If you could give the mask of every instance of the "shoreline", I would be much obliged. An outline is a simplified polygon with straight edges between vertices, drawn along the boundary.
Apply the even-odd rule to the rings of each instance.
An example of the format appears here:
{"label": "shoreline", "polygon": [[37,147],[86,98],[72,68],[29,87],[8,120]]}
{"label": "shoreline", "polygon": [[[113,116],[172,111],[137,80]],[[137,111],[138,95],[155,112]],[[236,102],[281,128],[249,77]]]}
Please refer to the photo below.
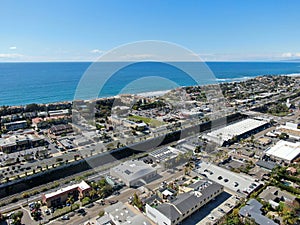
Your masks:
{"label": "shoreline", "polygon": [[[103,99],[115,98],[119,96],[125,95],[129,95],[143,97],[160,97],[169,92],[176,89],[170,89],[166,90],[161,90],[151,91],[136,93],[125,93],[104,97],[99,97],[95,99],[80,99],[64,100],[53,102],[37,103],[35,102],[17,105],[0,105],[0,110],[4,108],[2,107],[17,108],[26,107],[27,105],[36,104],[41,106],[46,105],[44,106],[59,104],[71,104],[75,101],[97,101]],[[259,77],[272,76],[281,76],[296,77],[294,78],[300,77],[300,71],[299,73],[281,74],[273,75],[269,74],[253,76],[246,76],[234,78],[216,78],[213,83],[200,85],[198,86],[204,87],[208,85],[217,85],[229,83],[243,82],[248,80],[250,79],[254,79]],[[191,87],[194,85],[192,85],[188,86],[181,86],[177,88]]]}

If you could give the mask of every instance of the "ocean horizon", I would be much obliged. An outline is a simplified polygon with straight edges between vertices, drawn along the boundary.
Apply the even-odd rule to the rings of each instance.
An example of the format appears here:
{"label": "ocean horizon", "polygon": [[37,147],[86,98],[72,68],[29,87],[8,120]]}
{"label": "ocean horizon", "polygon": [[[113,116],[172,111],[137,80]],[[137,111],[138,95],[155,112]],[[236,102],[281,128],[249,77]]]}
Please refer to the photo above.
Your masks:
{"label": "ocean horizon", "polygon": [[[6,105],[10,106],[17,105],[24,105],[32,103],[42,104],[74,100],[76,89],[82,77],[93,62],[6,62],[1,62],[0,67],[0,106]],[[181,86],[186,86],[199,85],[195,81],[181,70],[162,63],[154,62],[139,62],[123,68],[115,73],[109,78],[97,97],[108,97],[117,95],[121,93],[126,93],[135,94],[168,90]],[[300,62],[285,62],[205,62],[208,67],[214,75],[212,80],[203,80],[200,85],[225,82],[242,81],[256,76],[273,75],[300,75]],[[193,69],[194,65],[193,62],[180,62]],[[86,87],[87,94],[90,88]],[[89,100],[89,94],[85,97]],[[157,80],[150,80],[155,77]],[[106,73],[105,70],[100,73]]]}

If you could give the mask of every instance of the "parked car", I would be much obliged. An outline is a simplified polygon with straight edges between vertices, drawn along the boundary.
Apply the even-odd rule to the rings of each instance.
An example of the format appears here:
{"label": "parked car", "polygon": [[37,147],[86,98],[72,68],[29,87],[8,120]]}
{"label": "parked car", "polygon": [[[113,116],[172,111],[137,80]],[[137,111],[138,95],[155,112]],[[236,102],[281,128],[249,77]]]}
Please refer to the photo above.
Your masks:
{"label": "parked car", "polygon": [[90,208],[94,206],[94,205],[95,204],[91,203],[85,206],[86,208]]}
{"label": "parked car", "polygon": [[111,205],[115,204],[119,201],[117,200],[110,200],[109,203]]}
{"label": "parked car", "polygon": [[68,215],[64,215],[64,217],[63,215],[61,219],[64,220],[69,220],[70,219]]}
{"label": "parked car", "polygon": [[44,211],[46,215],[50,215],[51,213],[49,209],[47,209]]}
{"label": "parked car", "polygon": [[77,211],[79,214],[85,213],[85,210],[82,208]]}
{"label": "parked car", "polygon": [[115,191],[114,193],[113,191],[113,195],[120,195],[120,192],[119,191]]}

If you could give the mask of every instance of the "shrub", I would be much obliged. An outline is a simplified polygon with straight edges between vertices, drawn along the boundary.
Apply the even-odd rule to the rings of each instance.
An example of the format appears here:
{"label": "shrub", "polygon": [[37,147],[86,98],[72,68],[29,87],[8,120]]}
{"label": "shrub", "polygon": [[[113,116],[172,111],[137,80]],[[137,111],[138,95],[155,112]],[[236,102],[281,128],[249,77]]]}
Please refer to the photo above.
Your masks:
{"label": "shrub", "polygon": [[12,198],[11,203],[16,203],[19,199],[15,197],[16,198]]}
{"label": "shrub", "polygon": [[75,204],[77,203],[74,204],[70,206],[67,206],[61,209],[57,209],[53,214],[53,217],[50,219],[54,219],[64,215],[79,208],[79,204]]}
{"label": "shrub", "polygon": [[23,199],[24,198],[28,198],[29,197],[29,193],[26,192],[22,194]]}
{"label": "shrub", "polygon": [[92,200],[88,197],[86,197],[82,199],[82,204],[83,206],[89,204],[91,201]]}
{"label": "shrub", "polygon": [[100,217],[104,216],[105,213],[102,209],[98,214],[99,218]]}

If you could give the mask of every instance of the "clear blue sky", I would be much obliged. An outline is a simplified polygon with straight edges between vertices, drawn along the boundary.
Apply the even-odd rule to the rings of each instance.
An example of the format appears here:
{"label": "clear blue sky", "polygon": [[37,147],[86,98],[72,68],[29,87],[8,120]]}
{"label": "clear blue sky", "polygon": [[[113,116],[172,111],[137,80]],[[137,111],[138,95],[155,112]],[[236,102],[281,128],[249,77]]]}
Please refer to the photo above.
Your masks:
{"label": "clear blue sky", "polygon": [[22,1],[0,0],[0,61],[32,61],[89,60],[94,58],[116,46],[130,42],[144,40],[161,40],[173,42],[184,46],[192,50],[206,60],[276,60],[294,58],[300,58],[300,1],[296,0],[181,0],[84,0],[30,0]]}

